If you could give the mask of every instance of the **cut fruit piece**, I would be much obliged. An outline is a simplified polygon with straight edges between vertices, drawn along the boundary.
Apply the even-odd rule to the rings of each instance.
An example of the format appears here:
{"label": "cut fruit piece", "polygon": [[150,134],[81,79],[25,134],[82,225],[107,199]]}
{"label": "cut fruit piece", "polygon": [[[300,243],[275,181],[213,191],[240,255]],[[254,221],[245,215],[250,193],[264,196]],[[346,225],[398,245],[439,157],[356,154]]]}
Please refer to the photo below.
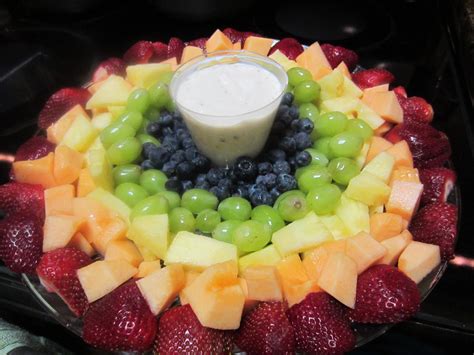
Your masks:
{"label": "cut fruit piece", "polygon": [[91,257],[95,255],[96,253],[93,247],[92,246],[84,236],[81,232],[77,232],[71,239],[68,245],[68,247],[74,248],[82,251],[86,254]]}
{"label": "cut fruit piece", "polygon": [[389,199],[386,205],[386,211],[391,213],[398,214],[408,221],[410,221],[412,217],[418,208],[420,202],[421,196],[423,189],[423,184],[419,183],[399,181],[397,180],[392,183],[392,188]]}
{"label": "cut fruit piece", "polygon": [[385,92],[389,91],[389,84],[382,84],[373,87],[367,88],[363,90],[363,101],[371,101],[370,95],[371,95],[374,93]]}
{"label": "cut fruit piece", "polygon": [[392,91],[384,91],[376,92],[372,91],[369,95],[364,95],[362,101],[366,104],[378,114],[383,118],[389,122],[398,124],[403,122],[403,111],[397,98],[396,94]]}
{"label": "cut fruit piece", "polygon": [[250,36],[249,35],[245,41],[243,48],[245,50],[253,52],[259,54],[266,57],[274,41],[273,39],[269,38]]}
{"label": "cut fruit piece", "polygon": [[334,69],[329,73],[321,78],[317,82],[321,88],[320,98],[323,101],[335,98],[342,96],[343,91],[343,87],[344,77],[342,73],[339,69]]}
{"label": "cut fruit piece", "polygon": [[395,236],[401,233],[403,226],[403,218],[399,215],[391,213],[377,213],[370,216],[370,233],[374,239],[380,242],[384,240]]}
{"label": "cut fruit piece", "polygon": [[420,181],[418,169],[414,168],[404,167],[402,166],[395,169],[394,170],[391,177],[390,182],[390,186],[392,186],[394,181],[399,180],[397,181],[411,182],[420,183]]}
{"label": "cut fruit piece", "polygon": [[151,274],[137,281],[136,283],[142,295],[147,302],[153,314],[157,315],[170,306],[179,293],[183,288],[185,284],[185,277],[183,269],[181,265],[177,264],[175,265],[170,265],[154,272]]}
{"label": "cut fruit piece", "polygon": [[[303,258],[303,265],[309,278],[314,281],[317,282],[320,276],[329,255],[330,251],[322,246],[306,252],[305,251]],[[345,248],[341,251],[345,253]]]}
{"label": "cut fruit piece", "polygon": [[98,130],[101,131],[112,123],[114,120],[112,113],[108,112],[103,112],[93,117],[91,120],[92,125]]}
{"label": "cut fruit piece", "polygon": [[171,57],[173,58],[169,58],[159,63],[162,64],[167,64],[171,66],[171,71],[175,72],[178,67],[178,62],[176,57]]}
{"label": "cut fruit piece", "polygon": [[180,231],[174,238],[166,254],[165,261],[167,265],[177,263],[182,264],[185,268],[200,271],[215,264],[222,263],[231,260],[237,263],[237,249],[235,245],[185,231]]}
{"label": "cut fruit piece", "polygon": [[302,219],[293,222],[275,232],[272,237],[272,241],[280,255],[284,257],[293,254],[302,252],[314,248],[323,243],[333,239],[332,235],[319,219],[314,212],[311,212]]}
{"label": "cut fruit piece", "polygon": [[328,242],[321,245],[321,248],[325,248],[327,251],[331,253],[336,252],[345,252],[347,243],[347,239],[342,239],[344,240],[340,240]]}
{"label": "cut fruit piece", "polygon": [[12,166],[16,182],[31,184],[37,184],[41,185],[45,188],[53,187],[57,185],[54,176],[53,172],[54,164],[54,153],[49,153],[48,155],[42,158],[34,160],[18,161],[13,162]]}
{"label": "cut fruit piece", "polygon": [[374,130],[374,136],[382,137],[388,132],[392,129],[393,126],[394,125],[388,122],[385,122],[383,125]]}
{"label": "cut fruit piece", "polygon": [[77,197],[83,197],[87,195],[91,192],[97,187],[92,177],[89,172],[88,168],[85,168],[80,171],[79,177],[77,183]]}
{"label": "cut fruit piece", "polygon": [[74,216],[60,215],[53,216],[47,216],[45,220],[43,235],[43,252],[46,252],[65,247],[68,245],[72,238],[79,230],[85,221],[83,218]]}
{"label": "cut fruit piece", "polygon": [[131,65],[127,66],[126,70],[127,74],[127,81],[136,87],[147,88],[160,81],[163,76],[167,73],[171,72],[172,68],[171,63],[152,63]]}
{"label": "cut fruit piece", "polygon": [[411,241],[402,253],[398,261],[398,268],[416,283],[418,283],[423,280],[426,276],[440,264],[441,260],[440,253],[440,249],[438,245],[427,244],[421,242]]}
{"label": "cut fruit piece", "polygon": [[202,325],[208,327],[215,329],[227,330],[239,328],[245,301],[245,296],[237,276],[238,269],[236,261],[229,261],[217,264],[209,267],[201,274],[188,286],[182,291],[188,300],[191,307]]}
{"label": "cut fruit piece", "polygon": [[357,111],[359,106],[359,101],[357,98],[347,97],[339,97],[333,99],[327,100],[322,102],[321,106],[321,110],[326,112],[333,111],[338,111],[343,113],[349,116],[354,117],[357,115]]}
{"label": "cut fruit piece", "polygon": [[102,147],[97,149],[91,149],[85,154],[87,155],[88,169],[89,174],[93,181],[94,186],[102,188],[107,191],[113,192],[114,184],[112,169],[112,165],[109,160],[106,153],[105,149]]}
{"label": "cut fruit piece", "polygon": [[100,232],[94,236],[92,240],[92,244],[99,253],[104,256],[106,253],[109,242],[117,240],[122,240],[126,238],[127,229],[127,225],[122,219],[118,217],[114,217],[109,220],[101,229],[100,227]]}
{"label": "cut fruit piece", "polygon": [[340,96],[347,97],[360,98],[363,94],[359,87],[351,80],[351,76],[344,62],[341,62],[339,66],[336,69],[340,68],[341,66],[345,66],[345,70],[347,70],[347,76],[344,72],[344,69],[339,69],[343,73],[344,77],[342,88],[342,95]]}
{"label": "cut fruit piece", "polygon": [[86,221],[84,225],[81,229],[81,233],[83,233],[87,240],[90,242],[101,232],[101,228],[102,224],[107,223],[111,216],[108,209],[104,205],[99,202],[89,198],[85,197],[78,197],[73,199],[72,204],[73,208],[73,212],[72,214],[79,217],[83,217]]}
{"label": "cut fruit piece", "polygon": [[81,115],[82,116],[88,117],[87,113],[84,110],[81,105],[78,104],[73,107],[54,123],[47,128],[47,140],[55,144],[59,144],[62,141],[65,134],[77,116]]}
{"label": "cut fruit piece", "polygon": [[362,171],[370,173],[376,176],[381,179],[384,183],[388,183],[395,165],[395,158],[390,154],[386,152],[381,152],[376,156],[364,167]]}
{"label": "cut fruit piece", "polygon": [[[348,68],[344,61],[341,61],[335,69],[337,69],[341,71],[341,72],[346,78],[351,80],[352,82],[352,76],[349,69]],[[361,94],[362,96],[362,92],[361,90]]]}
{"label": "cut fruit piece", "polygon": [[293,67],[297,67],[298,65],[295,61],[288,59],[288,57],[278,50],[275,51],[268,57],[274,60],[281,65],[282,65],[286,72],[287,71]]}
{"label": "cut fruit piece", "polygon": [[385,120],[369,107],[359,100],[358,104],[357,113],[357,118],[361,119],[367,123],[373,130],[375,130],[380,127],[385,123]]}
{"label": "cut fruit piece", "polygon": [[385,152],[391,155],[395,158],[395,168],[398,168],[402,166],[410,168],[413,168],[413,158],[408,143],[404,140],[398,142],[391,147],[386,150]]}
{"label": "cut fruit piece", "polygon": [[55,180],[57,184],[68,184],[72,183],[78,179],[83,163],[84,158],[83,155],[65,145],[58,145],[55,150],[53,173]]}
{"label": "cut fruit piece", "polygon": [[378,177],[368,172],[361,172],[359,175],[351,179],[345,191],[346,196],[369,206],[384,204],[389,198],[391,189],[387,184]]}
{"label": "cut fruit piece", "polygon": [[223,32],[218,29],[217,29],[206,42],[206,51],[209,53],[214,51],[223,50],[228,50],[233,48],[233,46],[232,42]]}
{"label": "cut fruit piece", "polygon": [[248,312],[255,307],[258,303],[258,301],[249,298],[247,281],[243,278],[238,278],[241,287],[245,297],[244,307],[243,312],[244,314]]}
{"label": "cut fruit piece", "polygon": [[46,216],[53,215],[73,215],[73,201],[75,193],[75,189],[73,185],[61,185],[44,190],[44,196],[45,214]]}
{"label": "cut fruit piece", "polygon": [[265,265],[269,266],[276,265],[282,258],[281,256],[273,244],[272,244],[260,250],[246,255],[239,258],[238,262],[241,275],[246,268],[252,266]]}
{"label": "cut fruit piece", "polygon": [[154,253],[153,253],[148,249],[145,247],[138,244],[136,244],[136,245],[142,256],[145,262],[146,261],[154,261],[159,260]]}
{"label": "cut fruit piece", "polygon": [[366,158],[367,163],[377,156],[382,152],[387,150],[388,149],[393,146],[393,144],[387,140],[381,137],[374,136],[371,140],[369,150],[367,156],[367,160]]}
{"label": "cut fruit piece", "polygon": [[364,143],[358,155],[354,158],[356,162],[360,169],[366,164],[368,151],[370,147],[370,144],[368,143]]}
{"label": "cut fruit piece", "polygon": [[183,50],[181,60],[181,64],[183,64],[203,54],[203,50],[201,48],[193,46],[186,46]]}
{"label": "cut fruit piece", "polygon": [[129,223],[129,218],[131,211],[130,207],[114,195],[111,193],[100,187],[98,187],[93,191],[86,196],[93,199],[102,203],[102,204],[118,214],[125,222]]}
{"label": "cut fruit piece", "polygon": [[164,259],[170,244],[170,237],[168,215],[166,214],[159,215],[151,215],[139,216],[133,219],[132,223],[129,230],[128,237],[137,244],[143,246],[154,254],[157,258]]}
{"label": "cut fruit piece", "polygon": [[150,261],[143,261],[139,264],[138,269],[138,271],[136,275],[133,276],[136,278],[143,278],[160,269],[161,269],[161,262],[158,258],[158,260]]}
{"label": "cut fruit piece", "polygon": [[91,303],[101,298],[111,292],[136,274],[137,269],[125,261],[123,260],[100,260],[86,266],[78,270],[77,273],[78,278],[85,293],[89,303]]}
{"label": "cut fruit piece", "polygon": [[233,48],[231,49],[236,50],[241,50],[242,48],[242,46],[241,41],[236,41],[238,42],[233,43]]}
{"label": "cut fruit piece", "polygon": [[401,254],[408,245],[413,239],[412,235],[408,230],[404,230],[401,234],[384,240],[380,243],[388,250],[384,257],[377,261],[377,264],[385,264],[394,266],[397,262]]}
{"label": "cut fruit piece", "polygon": [[322,289],[349,308],[354,308],[357,284],[357,265],[352,259],[343,253],[337,252],[329,255],[320,276],[318,280],[318,284]]}
{"label": "cut fruit piece", "polygon": [[377,241],[370,235],[364,232],[362,232],[347,240],[345,254],[351,258],[356,263],[357,269],[357,273],[360,274],[367,269],[381,258],[386,255],[387,251],[386,248]]}
{"label": "cut fruit piece", "polygon": [[110,75],[102,84],[89,100],[86,105],[86,109],[101,108],[105,108],[108,106],[126,106],[128,98],[133,88],[133,86],[120,76],[114,75]]}
{"label": "cut fruit piece", "polygon": [[185,288],[193,283],[194,281],[201,273],[193,271],[186,271],[185,274],[185,282],[183,290],[180,291],[179,296],[180,303],[181,305],[185,305],[189,303],[188,299],[186,297],[183,292],[184,288]]}
{"label": "cut fruit piece", "polygon": [[328,61],[318,42],[315,42],[307,48],[295,59],[298,65],[310,71],[312,74],[314,80],[318,80],[332,71],[331,66]]}
{"label": "cut fruit piece", "polygon": [[319,217],[321,221],[331,233],[334,239],[337,240],[344,239],[351,236],[351,234],[349,230],[341,219],[336,215],[322,215],[324,216],[319,216]]}
{"label": "cut fruit piece", "polygon": [[278,277],[277,269],[273,266],[265,266],[261,265],[259,266],[251,266],[245,269],[242,273],[243,278],[245,279],[247,287],[248,299],[260,301],[281,301],[283,297],[281,286]]}
{"label": "cut fruit piece", "polygon": [[335,213],[345,224],[349,230],[352,236],[362,231],[370,232],[370,219],[368,206],[358,201],[349,198],[344,192],[341,196],[340,202],[338,206],[335,211]]}
{"label": "cut fruit piece", "polygon": [[143,260],[143,259],[139,251],[133,242],[129,240],[123,239],[125,240],[113,240],[106,244],[106,250],[104,258],[106,260],[118,260],[122,259],[126,261],[135,267],[139,266]]}
{"label": "cut fruit piece", "polygon": [[83,153],[87,150],[98,136],[99,132],[92,124],[90,120],[87,116],[78,115],[74,120],[69,128],[65,134],[61,143],[62,144],[67,146],[73,150]]}

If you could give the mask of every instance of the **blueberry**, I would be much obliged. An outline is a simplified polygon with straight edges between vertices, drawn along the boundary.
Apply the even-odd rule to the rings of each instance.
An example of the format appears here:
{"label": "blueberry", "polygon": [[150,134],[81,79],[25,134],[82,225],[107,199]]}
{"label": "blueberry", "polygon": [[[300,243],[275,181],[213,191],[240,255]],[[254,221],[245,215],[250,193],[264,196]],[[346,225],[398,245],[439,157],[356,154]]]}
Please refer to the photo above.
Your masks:
{"label": "blueberry", "polygon": [[149,158],[151,151],[158,148],[155,144],[150,142],[147,142],[143,144],[143,155],[145,158]]}
{"label": "blueberry", "polygon": [[286,153],[291,153],[295,152],[296,148],[296,143],[297,145],[295,138],[291,137],[283,137],[280,142],[279,144],[279,148],[283,149]]}
{"label": "blueberry", "polygon": [[149,159],[145,160],[141,163],[141,167],[143,171],[144,170],[154,169],[154,165],[151,160],[147,160]]}
{"label": "blueberry", "polygon": [[178,122],[182,122],[182,118],[181,114],[177,111],[174,111],[172,114],[172,116],[175,122],[178,121]]}
{"label": "blueberry", "polygon": [[277,178],[276,186],[277,188],[280,192],[284,192],[298,188],[297,187],[297,183],[295,177],[289,174],[279,174]]}
{"label": "blueberry", "polygon": [[286,158],[286,152],[280,149],[271,149],[267,154],[269,160],[273,163],[275,163],[276,161],[285,160]]}
{"label": "blueberry", "polygon": [[269,191],[269,192],[273,200],[273,202],[272,202],[273,204],[280,195],[281,194],[279,190],[275,187],[273,188]]}
{"label": "blueberry", "polygon": [[165,188],[168,190],[178,192],[176,193],[181,193],[182,191],[182,183],[175,177],[168,179],[165,184]]}
{"label": "blueberry", "polygon": [[149,121],[153,122],[158,120],[160,116],[160,110],[154,107],[150,107],[144,114],[144,118],[148,119]]}
{"label": "blueberry", "polygon": [[150,152],[149,158],[155,166],[156,167],[161,168],[165,162],[167,162],[171,156],[171,152],[166,149],[167,148],[162,146],[155,149]]}
{"label": "blueberry", "polygon": [[181,162],[185,160],[186,160],[185,152],[182,150],[178,150],[171,156],[170,161],[172,161],[176,163],[176,164]]}
{"label": "blueberry", "polygon": [[290,126],[293,131],[295,131],[295,132],[300,130],[300,119],[295,119],[292,121],[291,122]]}
{"label": "blueberry", "polygon": [[192,189],[194,186],[193,182],[190,180],[184,180],[183,182],[182,180],[182,185],[183,191],[186,191]]}
{"label": "blueberry", "polygon": [[314,127],[314,123],[308,118],[304,118],[299,120],[299,125],[298,130],[309,134],[313,131]]}
{"label": "blueberry", "polygon": [[294,99],[294,95],[292,93],[288,92],[284,94],[282,99],[281,104],[290,106],[292,103]]}
{"label": "blueberry", "polygon": [[146,128],[147,133],[151,135],[155,135],[158,134],[161,128],[158,122],[150,122]]}
{"label": "blueberry", "polygon": [[312,146],[312,142],[311,138],[309,134],[304,132],[298,132],[294,137],[295,143],[296,141],[296,146],[297,150],[303,150]]}
{"label": "blueberry", "polygon": [[296,161],[295,156],[290,156],[292,157],[289,157],[287,161],[290,165],[292,171],[295,171],[297,167],[297,165]]}
{"label": "blueberry", "polygon": [[250,181],[254,179],[256,177],[257,173],[257,165],[251,158],[245,157],[242,157],[238,158],[234,166],[234,170],[236,177],[244,181]]}
{"label": "blueberry", "polygon": [[295,157],[296,165],[299,167],[303,167],[309,165],[311,162],[312,158],[309,152],[305,151],[300,151],[302,152],[298,152]]}
{"label": "blueberry", "polygon": [[278,133],[283,131],[286,127],[286,125],[283,121],[278,119],[279,120],[275,120],[272,126],[272,132]]}
{"label": "blueberry", "polygon": [[225,177],[225,173],[222,169],[216,168],[212,168],[208,171],[207,175],[207,179],[209,183],[213,186],[217,185],[219,181]]}
{"label": "blueberry", "polygon": [[276,116],[279,118],[288,113],[289,109],[289,105],[283,103],[282,102],[278,108]]}
{"label": "blueberry", "polygon": [[193,172],[193,166],[190,162],[186,161],[183,161],[176,166],[176,173],[179,178],[182,179],[190,178],[192,176]]}
{"label": "blueberry", "polygon": [[291,168],[288,162],[286,161],[281,160],[276,162],[273,165],[273,172],[277,175],[279,175],[284,173],[288,174],[291,172]]}
{"label": "blueberry", "polygon": [[273,201],[272,197],[269,192],[263,189],[256,189],[250,196],[250,200],[253,206],[266,205],[272,205]]}
{"label": "blueberry", "polygon": [[190,148],[195,146],[194,142],[190,136],[186,136],[181,142],[181,146],[182,145],[184,149]]}
{"label": "blueberry", "polygon": [[161,171],[169,177],[170,177],[176,174],[176,172],[177,162],[171,160],[165,163],[164,163],[161,169]]}
{"label": "blueberry", "polygon": [[273,168],[272,164],[269,162],[262,162],[258,164],[258,173],[259,175],[263,175],[267,174],[271,172]]}
{"label": "blueberry", "polygon": [[187,147],[189,148],[185,149],[185,154],[186,160],[190,162],[200,154],[196,148],[194,147]]}
{"label": "blueberry", "polygon": [[162,130],[162,135],[165,136],[173,134],[173,132],[172,128],[168,127],[164,127]]}
{"label": "blueberry", "polygon": [[247,199],[249,197],[249,193],[247,185],[243,185],[243,184],[236,187],[235,191],[234,195],[240,197]]}
{"label": "blueberry", "polygon": [[256,184],[251,184],[247,186],[248,188],[248,193],[250,197],[255,191],[260,190],[264,190],[266,189],[264,185],[261,183],[254,183]]}
{"label": "blueberry", "polygon": [[206,171],[208,168],[210,164],[210,163],[209,159],[201,154],[198,154],[191,162],[195,167],[196,171]]}
{"label": "blueberry", "polygon": [[208,182],[207,179],[207,178],[206,174],[198,174],[195,179],[195,183],[198,184],[206,182]]}
{"label": "blueberry", "polygon": [[289,116],[293,119],[298,119],[299,117],[299,112],[298,107],[293,105],[293,106],[290,107],[288,112]]}
{"label": "blueberry", "polygon": [[216,186],[214,186],[209,189],[209,191],[212,193],[221,201],[228,197],[230,197],[230,195],[229,191],[224,189],[224,188]]}
{"label": "blueberry", "polygon": [[209,190],[211,187],[209,183],[210,182],[204,181],[200,182],[195,184],[195,188],[207,190]]}
{"label": "blueberry", "polygon": [[217,186],[225,189],[230,191],[231,190],[233,185],[232,181],[228,178],[224,178],[219,181]]}
{"label": "blueberry", "polygon": [[162,127],[168,127],[172,125],[173,123],[173,118],[171,114],[167,112],[165,112],[161,114],[159,119],[158,121]]}
{"label": "blueberry", "polygon": [[173,150],[178,150],[179,148],[179,142],[176,136],[172,135],[167,135],[169,136],[165,136],[162,140],[162,144],[165,145],[169,146],[173,148]]}
{"label": "blueberry", "polygon": [[276,183],[277,175],[273,173],[269,173],[265,175],[261,175],[257,176],[256,183],[258,184],[262,184],[268,189],[275,187]]}

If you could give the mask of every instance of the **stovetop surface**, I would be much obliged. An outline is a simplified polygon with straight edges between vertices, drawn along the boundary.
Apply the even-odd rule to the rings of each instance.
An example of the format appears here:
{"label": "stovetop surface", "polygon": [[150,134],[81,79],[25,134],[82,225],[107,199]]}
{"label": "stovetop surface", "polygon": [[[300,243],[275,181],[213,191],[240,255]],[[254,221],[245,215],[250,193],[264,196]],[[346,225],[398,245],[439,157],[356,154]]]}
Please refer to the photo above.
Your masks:
{"label": "stovetop surface", "polygon": [[[84,14],[43,13],[28,0],[10,2],[9,15],[4,17],[0,7],[0,154],[13,153],[21,142],[34,133],[37,114],[47,97],[60,87],[79,85],[87,81],[97,63],[105,58],[122,54],[131,44],[140,39],[167,41],[172,35],[187,40],[207,36],[217,28],[231,27],[258,32],[273,38],[295,37],[305,44],[316,40],[346,46],[358,51],[363,67],[377,66],[387,68],[395,74],[398,84],[406,86],[410,95],[422,96],[432,102],[436,113],[435,125],[447,133],[453,146],[453,162],[457,171],[462,199],[461,229],[459,235],[456,259],[449,265],[445,275],[425,302],[415,319],[396,326],[388,333],[353,353],[413,353],[448,354],[474,351],[474,310],[472,305],[474,293],[474,225],[471,217],[474,211],[473,181],[474,177],[473,103],[474,81],[470,44],[466,40],[469,28],[465,18],[463,1],[422,1],[413,0],[380,2],[367,0],[312,1],[310,5],[296,0],[279,6],[267,1],[243,1],[248,7],[224,17],[193,21],[191,17],[173,17],[164,12],[159,1],[97,1],[98,5]],[[81,341],[58,325],[42,310],[16,276],[0,266],[0,316],[32,331],[52,338],[78,353],[92,353]],[[0,183],[7,180],[8,164],[0,161]],[[179,0],[176,6],[187,1]]]}

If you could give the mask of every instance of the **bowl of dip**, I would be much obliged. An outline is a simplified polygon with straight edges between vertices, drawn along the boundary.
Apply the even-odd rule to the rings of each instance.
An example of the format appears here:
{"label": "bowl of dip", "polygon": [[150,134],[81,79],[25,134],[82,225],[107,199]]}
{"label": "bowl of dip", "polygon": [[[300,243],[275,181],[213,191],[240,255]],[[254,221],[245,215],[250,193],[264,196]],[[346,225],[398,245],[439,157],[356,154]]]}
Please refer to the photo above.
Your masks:
{"label": "bowl of dip", "polygon": [[217,51],[197,57],[183,65],[176,71],[170,84],[170,94],[192,136],[197,148],[215,164],[219,166],[226,166],[233,163],[240,156],[256,157],[264,146],[267,139],[277,111],[288,84],[288,79],[284,68],[270,58],[246,51]]}

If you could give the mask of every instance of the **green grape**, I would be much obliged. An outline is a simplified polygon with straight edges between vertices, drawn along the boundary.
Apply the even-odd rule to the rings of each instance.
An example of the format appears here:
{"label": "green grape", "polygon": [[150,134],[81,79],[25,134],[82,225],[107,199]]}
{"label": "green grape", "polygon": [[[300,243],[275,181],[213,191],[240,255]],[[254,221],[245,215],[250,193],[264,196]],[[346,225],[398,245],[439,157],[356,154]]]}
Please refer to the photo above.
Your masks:
{"label": "green grape", "polygon": [[125,165],[116,166],[113,170],[113,174],[114,180],[116,186],[125,182],[139,183],[140,176],[141,174],[141,170],[140,166],[133,164],[129,164]]}
{"label": "green grape", "polygon": [[149,215],[167,214],[169,210],[169,204],[167,199],[161,196],[155,196],[151,196],[144,199],[135,204],[135,205],[132,209],[130,217],[131,220],[138,216]]}
{"label": "green grape", "polygon": [[196,222],[193,213],[185,208],[180,207],[176,207],[169,212],[169,223],[170,231],[175,234],[181,231],[195,232],[195,226]]}
{"label": "green grape", "polygon": [[236,228],[232,234],[232,243],[242,252],[251,252],[259,250],[263,248],[270,242],[271,236],[271,230],[269,226],[263,223],[253,220],[248,220],[243,222]]}
{"label": "green grape", "polygon": [[215,228],[221,221],[221,217],[219,213],[219,212],[216,211],[211,209],[205,209],[200,212],[199,213],[196,218],[196,229],[197,229],[204,233],[211,233]]}
{"label": "green grape", "polygon": [[152,105],[160,109],[166,106],[171,99],[170,96],[167,84],[160,82],[158,82],[150,87],[149,90],[150,97]]}
{"label": "green grape", "polygon": [[142,144],[147,143],[152,143],[156,145],[156,146],[160,146],[161,145],[159,141],[159,140],[152,136],[147,134],[141,134],[137,135],[137,137]]}
{"label": "green grape", "polygon": [[356,176],[360,173],[360,169],[358,165],[354,160],[347,158],[338,158],[331,160],[328,166],[328,169],[334,181],[342,185],[346,186],[352,178]]}
{"label": "green grape", "polygon": [[299,67],[295,67],[290,69],[287,71],[289,86],[290,85],[294,87],[301,83],[305,81],[312,80],[312,74],[306,69]]}
{"label": "green grape", "polygon": [[342,132],[331,138],[329,146],[331,152],[334,157],[343,157],[352,158],[357,156],[362,148],[364,142],[362,138],[358,135],[348,132]]}
{"label": "green grape", "polygon": [[123,165],[131,163],[135,161],[140,156],[142,149],[142,145],[138,139],[134,137],[129,137],[112,144],[107,150],[107,155],[111,164],[116,165]]}
{"label": "green grape", "polygon": [[307,80],[309,81],[304,81],[297,85],[294,90],[294,96],[296,103],[307,103],[312,102],[318,99],[320,94],[321,89],[318,83],[312,80]]}
{"label": "green grape", "polygon": [[169,85],[173,77],[174,73],[173,71],[168,71],[161,75],[159,82],[165,83],[165,84]]}
{"label": "green grape", "polygon": [[218,204],[218,200],[216,196],[210,192],[203,189],[190,189],[183,193],[181,200],[181,206],[190,210],[192,213],[197,214],[205,209],[216,209]]}
{"label": "green grape", "polygon": [[233,220],[229,220],[218,223],[212,232],[212,237],[217,240],[229,243],[232,243],[232,235],[234,231],[242,222],[243,221]]}
{"label": "green grape", "polygon": [[164,173],[159,170],[153,169],[145,170],[140,177],[139,184],[145,188],[149,194],[155,194],[162,191],[166,190],[165,184],[168,179]]}
{"label": "green grape", "polygon": [[223,200],[218,206],[218,210],[223,220],[231,220],[229,219],[245,221],[249,219],[252,209],[251,205],[249,201],[243,198],[239,197],[230,197]]}
{"label": "green grape", "polygon": [[303,218],[309,211],[304,193],[298,190],[292,190],[290,194],[283,196],[283,194],[279,197],[282,197],[280,201],[277,200],[275,203],[277,205],[276,209],[283,220],[290,222]]}
{"label": "green grape", "polygon": [[176,109],[176,107],[174,101],[170,99],[165,106],[166,110],[170,112],[174,112]]}
{"label": "green grape", "polygon": [[143,114],[148,108],[150,104],[150,96],[147,90],[142,88],[138,88],[133,91],[129,96],[127,102],[127,110],[139,112]]}
{"label": "green grape", "polygon": [[314,124],[315,120],[319,117],[319,111],[317,107],[312,103],[304,103],[299,106],[299,117],[302,118],[309,118]]}
{"label": "green grape", "polygon": [[254,208],[251,213],[251,219],[262,223],[268,225],[273,233],[285,226],[285,222],[284,221],[275,209],[270,206],[266,205],[261,205]]}
{"label": "green grape", "polygon": [[331,183],[332,179],[331,175],[327,167],[320,166],[316,165],[311,165],[301,174],[297,180],[299,189],[306,193],[313,188],[322,185]]}
{"label": "green grape", "polygon": [[115,190],[115,195],[121,200],[127,204],[128,206],[133,207],[139,202],[143,200],[148,197],[147,191],[141,186],[134,183],[126,182],[117,186]]}
{"label": "green grape", "polygon": [[332,213],[336,207],[340,199],[341,195],[341,191],[336,185],[332,184],[326,184],[321,186],[316,187],[310,190],[306,198],[309,208],[313,210],[316,214],[321,215]]}
{"label": "green grape", "polygon": [[164,190],[166,191],[161,191],[154,195],[157,196],[161,196],[165,197],[168,201],[170,210],[171,210],[180,206],[181,201],[181,197],[180,196],[177,192]]}
{"label": "green grape", "polygon": [[313,148],[309,148],[305,150],[310,154],[312,159],[310,164],[313,165],[327,166],[329,162],[329,161],[325,154]]}
{"label": "green grape", "polygon": [[371,127],[364,121],[360,119],[355,118],[348,121],[347,128],[346,126],[346,131],[360,136],[365,141],[369,140],[373,135],[373,131]]}
{"label": "green grape", "polygon": [[154,122],[158,120],[160,116],[160,109],[159,109],[155,107],[149,107],[149,108],[144,114],[144,118],[145,118],[151,122]]}
{"label": "green grape", "polygon": [[128,124],[124,124],[120,122],[114,122],[108,126],[101,131],[100,136],[101,141],[105,148],[107,148],[118,141],[122,140],[129,137],[134,137],[137,131],[133,127]]}
{"label": "green grape", "polygon": [[141,135],[142,134],[147,134],[146,130],[148,125],[151,122],[148,119],[144,118],[140,127],[137,132],[137,134]]}
{"label": "green grape", "polygon": [[318,138],[313,145],[313,148],[322,153],[329,159],[333,158],[332,157],[332,154],[329,146],[331,138],[332,137],[321,137],[323,138]]}
{"label": "green grape", "polygon": [[126,112],[122,114],[118,117],[117,122],[121,122],[122,123],[127,124],[134,128],[135,130],[136,131],[140,129],[143,121],[143,117],[141,113],[136,111],[126,111]]}
{"label": "green grape", "polygon": [[315,122],[314,130],[317,132],[318,136],[323,137],[331,137],[339,133],[343,132],[346,128],[348,121],[348,119],[346,115],[342,113],[337,111],[329,112],[320,115],[319,118]]}
{"label": "green grape", "polygon": [[284,91],[286,93],[293,93],[294,88],[293,86],[288,84]]}

